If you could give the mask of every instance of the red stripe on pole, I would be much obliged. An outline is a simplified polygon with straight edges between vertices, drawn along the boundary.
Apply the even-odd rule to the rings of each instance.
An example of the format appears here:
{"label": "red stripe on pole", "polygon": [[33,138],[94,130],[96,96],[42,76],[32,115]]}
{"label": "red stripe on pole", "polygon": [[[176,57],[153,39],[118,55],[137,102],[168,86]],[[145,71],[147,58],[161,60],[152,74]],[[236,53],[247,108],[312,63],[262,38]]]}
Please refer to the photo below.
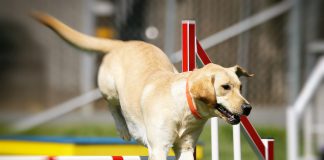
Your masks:
{"label": "red stripe on pole", "polygon": [[198,38],[196,41],[197,49],[198,56],[205,66],[206,65],[210,63],[212,63],[210,59],[205,51],[202,47],[199,41],[198,42]]}
{"label": "red stripe on pole", "polygon": [[250,138],[256,146],[259,151],[263,157],[264,159],[265,157],[265,147],[260,137],[246,116],[242,116],[240,117],[241,119],[241,124]]}
{"label": "red stripe on pole", "polygon": [[188,32],[188,22],[183,22],[182,25],[182,70],[183,72],[187,72],[188,70],[188,38],[187,40]]}
{"label": "red stripe on pole", "polygon": [[268,160],[274,160],[274,140],[272,139],[273,140],[269,140],[268,143]]}
{"label": "red stripe on pole", "polygon": [[47,160],[56,160],[56,157],[54,156],[49,156],[48,155]]}
{"label": "red stripe on pole", "polygon": [[123,157],[121,156],[112,156],[112,159],[115,160],[123,160]]}
{"label": "red stripe on pole", "polygon": [[190,23],[189,26],[189,34],[188,38],[189,38],[188,42],[189,48],[189,70],[191,71],[195,69],[196,67],[195,53],[196,43],[195,36],[196,38],[195,31],[195,25],[194,23]]}

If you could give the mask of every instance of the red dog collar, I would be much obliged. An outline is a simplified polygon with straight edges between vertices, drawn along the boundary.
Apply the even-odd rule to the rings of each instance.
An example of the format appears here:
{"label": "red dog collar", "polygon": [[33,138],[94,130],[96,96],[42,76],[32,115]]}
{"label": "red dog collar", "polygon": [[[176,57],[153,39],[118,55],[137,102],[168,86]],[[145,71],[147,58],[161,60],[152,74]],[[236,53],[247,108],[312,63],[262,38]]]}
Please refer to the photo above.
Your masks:
{"label": "red dog collar", "polygon": [[194,116],[196,119],[202,119],[202,118],[201,116],[197,110],[197,109],[190,94],[189,89],[188,78],[186,81],[186,97],[188,104],[189,107],[191,112]]}

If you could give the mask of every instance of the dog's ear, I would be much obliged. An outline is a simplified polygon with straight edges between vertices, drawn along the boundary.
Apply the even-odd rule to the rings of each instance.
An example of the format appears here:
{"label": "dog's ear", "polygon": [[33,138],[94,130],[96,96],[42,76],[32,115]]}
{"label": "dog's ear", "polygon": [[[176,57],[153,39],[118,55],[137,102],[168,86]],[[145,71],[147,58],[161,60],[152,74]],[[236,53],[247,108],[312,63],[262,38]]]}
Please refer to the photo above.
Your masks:
{"label": "dog's ear", "polygon": [[197,99],[209,105],[215,105],[216,103],[216,98],[214,86],[214,76],[201,76],[193,78],[191,80],[190,92],[193,98]]}
{"label": "dog's ear", "polygon": [[244,69],[240,66],[238,65],[236,65],[230,68],[230,69],[235,72],[238,77],[244,76],[247,77],[251,77],[255,75],[253,74],[248,73],[245,69]]}

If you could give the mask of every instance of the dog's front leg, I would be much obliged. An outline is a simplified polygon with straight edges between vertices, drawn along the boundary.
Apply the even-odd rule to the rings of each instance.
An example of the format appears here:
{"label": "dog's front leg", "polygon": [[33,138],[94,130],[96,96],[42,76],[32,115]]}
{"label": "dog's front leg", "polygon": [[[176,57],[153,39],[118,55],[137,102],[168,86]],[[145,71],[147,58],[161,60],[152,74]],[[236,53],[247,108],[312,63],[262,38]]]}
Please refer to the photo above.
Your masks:
{"label": "dog's front leg", "polygon": [[193,157],[194,152],[192,151],[187,151],[185,152],[181,152],[180,156],[178,160],[194,160],[194,155]]}
{"label": "dog's front leg", "polygon": [[162,119],[157,118],[153,121],[149,121],[155,123],[147,123],[146,127],[147,131],[147,133],[146,131],[148,143],[149,153],[149,159],[152,160],[166,160],[167,158],[168,153],[174,142],[176,135],[173,128],[174,128],[173,123],[167,123],[169,122]]}
{"label": "dog's front leg", "polygon": [[173,139],[171,135],[168,135],[169,132],[167,132],[164,130],[162,130],[156,129],[155,132],[153,131],[149,133],[147,138],[148,138],[149,159],[150,160],[167,160],[168,153],[171,147],[172,147]]}
{"label": "dog's front leg", "polygon": [[[181,136],[182,137],[178,140],[177,141],[174,146],[173,149],[175,153],[177,160],[194,160],[194,152],[197,140],[202,130],[202,127],[198,127],[200,128],[197,128],[193,131]],[[203,126],[202,124],[201,126]]]}
{"label": "dog's front leg", "polygon": [[167,160],[167,154],[169,149],[165,147],[160,146],[162,147],[150,147],[149,152],[150,152],[149,155],[149,160]]}

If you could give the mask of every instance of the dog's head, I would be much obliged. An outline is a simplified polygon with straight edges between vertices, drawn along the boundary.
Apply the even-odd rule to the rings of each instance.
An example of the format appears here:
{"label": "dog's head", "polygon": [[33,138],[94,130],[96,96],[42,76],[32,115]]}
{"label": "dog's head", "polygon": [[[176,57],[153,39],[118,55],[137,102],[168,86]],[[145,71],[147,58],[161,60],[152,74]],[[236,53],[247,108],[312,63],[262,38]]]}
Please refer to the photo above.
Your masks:
{"label": "dog's head", "polygon": [[248,101],[241,95],[241,91],[242,87],[239,77],[242,76],[250,77],[254,75],[250,74],[241,67],[237,65],[233,67],[227,68],[214,64],[208,64],[202,68],[194,71],[189,78],[190,92],[192,96],[198,103],[203,104],[204,110],[208,112],[211,116],[215,116],[223,118],[226,121],[231,124],[236,124],[240,122],[240,115],[249,115],[252,108]]}

